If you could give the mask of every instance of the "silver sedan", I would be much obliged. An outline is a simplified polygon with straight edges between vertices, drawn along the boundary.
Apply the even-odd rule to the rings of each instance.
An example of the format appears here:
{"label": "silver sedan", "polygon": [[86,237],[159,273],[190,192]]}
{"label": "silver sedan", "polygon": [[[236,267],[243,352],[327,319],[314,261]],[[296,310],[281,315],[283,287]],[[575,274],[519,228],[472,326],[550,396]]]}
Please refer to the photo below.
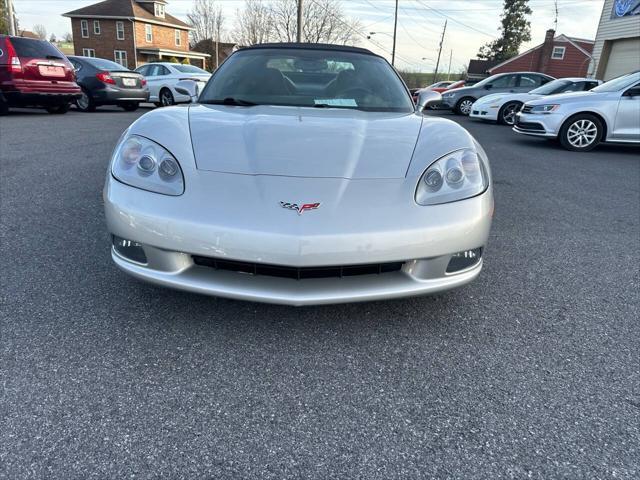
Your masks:
{"label": "silver sedan", "polygon": [[183,82],[179,90],[194,97],[197,103],[151,111],[132,124],[115,147],[104,191],[106,221],[112,237],[112,257],[117,266],[134,277],[157,284],[189,291],[239,299],[297,305],[361,301],[432,293],[460,287],[479,275],[494,210],[489,164],[484,150],[466,130],[450,120],[425,117],[420,112],[428,103],[441,101],[439,93],[423,92],[417,109],[396,71],[382,58],[362,48],[289,44],[264,45],[237,50],[220,68],[197,99],[193,82]]}
{"label": "silver sedan", "polygon": [[520,112],[516,114],[516,122],[513,130],[518,133],[549,138],[558,138],[564,147],[573,151],[589,151],[602,142],[640,143],[640,71],[619,77],[594,88],[587,92],[568,93],[526,102]]}

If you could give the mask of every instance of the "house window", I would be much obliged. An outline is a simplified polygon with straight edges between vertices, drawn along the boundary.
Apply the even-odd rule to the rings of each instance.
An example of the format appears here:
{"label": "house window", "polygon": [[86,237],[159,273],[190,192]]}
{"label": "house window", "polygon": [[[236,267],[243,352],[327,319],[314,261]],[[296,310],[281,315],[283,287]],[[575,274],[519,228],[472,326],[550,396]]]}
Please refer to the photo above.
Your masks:
{"label": "house window", "polygon": [[561,60],[564,58],[565,52],[565,47],[557,47],[557,46],[553,48],[553,49],[551,57],[553,59]]}
{"label": "house window", "polygon": [[88,20],[81,20],[81,34],[82,38],[87,38],[89,37],[89,33]]}
{"label": "house window", "polygon": [[128,68],[127,56],[127,52],[123,50],[114,50],[114,58],[115,62],[125,67],[126,68]]}
{"label": "house window", "polygon": [[146,26],[145,24],[145,39],[147,43],[151,43],[153,40],[153,34],[152,25],[147,24]]}
{"label": "house window", "polygon": [[93,30],[95,35],[100,35],[101,31],[100,25],[100,21],[98,20],[94,20],[93,23]]}
{"label": "house window", "polygon": [[175,29],[175,45],[177,46],[181,46],[181,31],[177,29]]}
{"label": "house window", "polygon": [[91,57],[95,58],[95,50],[90,48],[83,48],[83,56],[87,57]]}
{"label": "house window", "polygon": [[158,3],[154,3],[154,13],[156,17],[160,17],[164,19],[165,15],[164,5]]}
{"label": "house window", "polygon": [[116,34],[117,40],[123,40],[125,39],[124,28],[124,22],[120,21],[116,21]]}

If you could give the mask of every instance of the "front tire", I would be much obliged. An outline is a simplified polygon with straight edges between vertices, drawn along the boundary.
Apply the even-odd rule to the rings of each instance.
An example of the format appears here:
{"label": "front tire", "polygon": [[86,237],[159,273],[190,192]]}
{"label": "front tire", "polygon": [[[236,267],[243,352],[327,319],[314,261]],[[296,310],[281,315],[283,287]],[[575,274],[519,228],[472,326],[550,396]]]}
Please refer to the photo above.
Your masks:
{"label": "front tire", "polygon": [[468,116],[471,112],[471,108],[476,99],[469,97],[465,97],[458,101],[455,107],[454,112],[460,115]]}
{"label": "front tire", "polygon": [[130,112],[136,111],[139,107],[139,103],[137,102],[128,102],[120,105],[120,107],[124,109],[125,111]]}
{"label": "front tire", "polygon": [[516,113],[519,111],[522,106],[521,102],[514,101],[512,102],[508,102],[504,105],[503,105],[498,114],[498,123],[505,125],[512,126],[515,124]]}
{"label": "front tire", "polygon": [[51,114],[66,114],[70,108],[70,104],[68,103],[58,105],[46,107],[46,111]]}
{"label": "front tire", "polygon": [[589,151],[595,148],[599,144],[603,137],[604,129],[601,120],[595,116],[590,114],[578,114],[567,120],[560,129],[559,138],[561,145],[566,149],[572,151]]}
{"label": "front tire", "polygon": [[160,104],[163,107],[171,106],[175,104],[175,100],[173,95],[171,91],[167,88],[163,88],[160,92],[159,96]]}

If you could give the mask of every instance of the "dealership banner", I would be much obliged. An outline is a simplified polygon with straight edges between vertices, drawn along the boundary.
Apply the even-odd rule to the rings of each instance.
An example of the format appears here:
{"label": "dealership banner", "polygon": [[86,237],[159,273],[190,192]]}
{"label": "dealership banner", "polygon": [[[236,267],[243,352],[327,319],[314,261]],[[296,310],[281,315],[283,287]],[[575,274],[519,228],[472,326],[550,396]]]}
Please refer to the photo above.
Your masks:
{"label": "dealership banner", "polygon": [[614,3],[611,15],[611,18],[617,18],[631,16],[636,15],[640,15],[640,0],[615,0]]}

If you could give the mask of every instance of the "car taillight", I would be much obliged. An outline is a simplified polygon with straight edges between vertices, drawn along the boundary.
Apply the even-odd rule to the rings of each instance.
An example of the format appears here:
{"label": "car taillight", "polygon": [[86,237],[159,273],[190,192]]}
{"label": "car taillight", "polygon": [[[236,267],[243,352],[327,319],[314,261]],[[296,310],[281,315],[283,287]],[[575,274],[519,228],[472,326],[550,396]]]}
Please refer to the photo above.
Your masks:
{"label": "car taillight", "polygon": [[110,72],[100,72],[96,74],[96,78],[102,82],[106,84],[110,84],[115,85],[116,83],[109,73]]}
{"label": "car taillight", "polygon": [[141,79],[141,84],[143,87],[147,85],[147,80],[144,78]]}
{"label": "car taillight", "polygon": [[22,72],[22,66],[19,58],[12,44],[8,38],[6,41],[7,55],[9,59],[9,70],[12,72],[18,72],[16,73]]}

